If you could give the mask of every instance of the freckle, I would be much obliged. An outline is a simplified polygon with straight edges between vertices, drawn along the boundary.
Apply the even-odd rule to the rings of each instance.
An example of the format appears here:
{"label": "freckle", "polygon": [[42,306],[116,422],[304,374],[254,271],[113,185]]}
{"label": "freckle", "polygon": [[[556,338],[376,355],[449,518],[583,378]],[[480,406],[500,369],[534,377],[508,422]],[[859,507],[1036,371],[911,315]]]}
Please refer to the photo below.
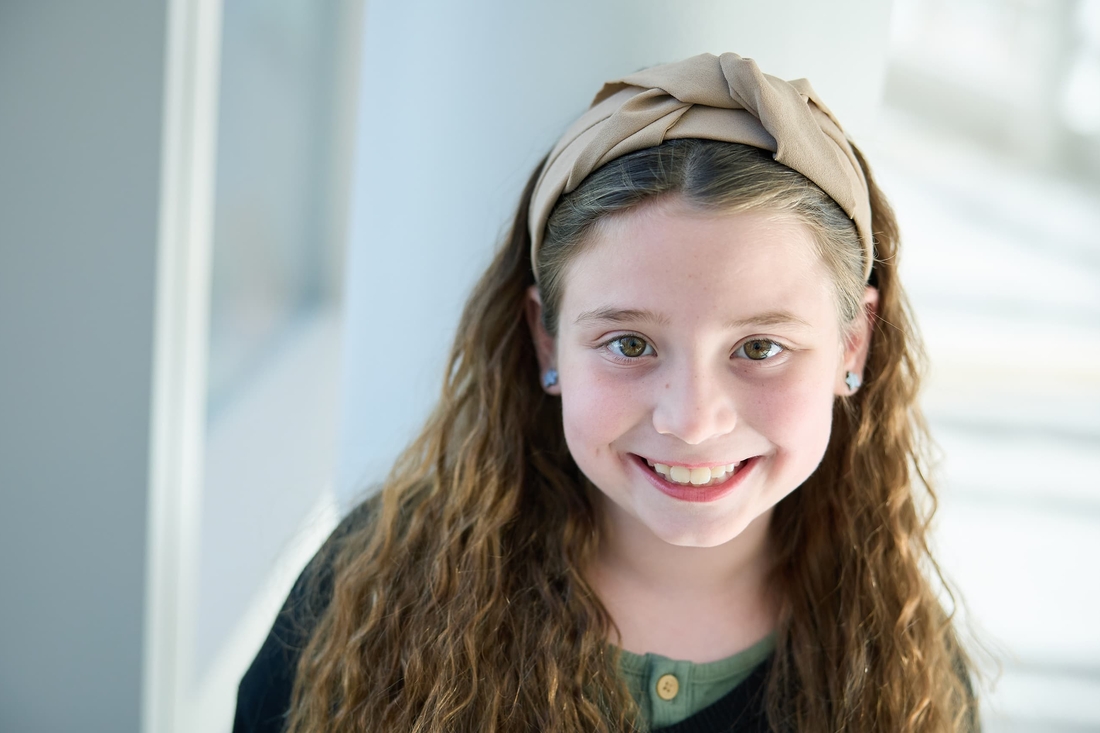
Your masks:
{"label": "freckle", "polygon": [[665,388],[665,389],[669,389],[670,385],[670,383],[666,383]]}

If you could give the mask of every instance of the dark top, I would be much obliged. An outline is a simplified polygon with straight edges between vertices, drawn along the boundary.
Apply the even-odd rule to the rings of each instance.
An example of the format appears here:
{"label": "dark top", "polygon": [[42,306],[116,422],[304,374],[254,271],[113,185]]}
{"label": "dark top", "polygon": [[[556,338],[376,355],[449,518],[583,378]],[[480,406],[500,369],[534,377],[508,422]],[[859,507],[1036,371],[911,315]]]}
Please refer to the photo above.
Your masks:
{"label": "dark top", "polygon": [[[332,554],[323,549],[300,575],[259,652],[239,685],[233,733],[282,733],[289,708],[296,666],[311,631],[311,622],[329,601],[332,593],[332,570],[326,559]],[[769,731],[763,706],[769,659],[758,665],[734,690],[713,704],[677,724],[653,730],[662,733],[765,733]],[[341,523],[328,542],[327,546],[366,518],[366,505],[362,505]]]}

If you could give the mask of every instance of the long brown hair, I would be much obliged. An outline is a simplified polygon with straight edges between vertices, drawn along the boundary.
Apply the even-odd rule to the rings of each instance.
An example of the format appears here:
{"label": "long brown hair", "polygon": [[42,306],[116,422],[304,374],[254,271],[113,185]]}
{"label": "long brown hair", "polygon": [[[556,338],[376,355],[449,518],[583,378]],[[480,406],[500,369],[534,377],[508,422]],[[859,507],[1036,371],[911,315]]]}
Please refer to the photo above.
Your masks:
{"label": "long brown hair", "polygon": [[[636,725],[636,708],[619,674],[611,619],[585,578],[599,540],[594,489],[580,473],[565,446],[559,402],[541,391],[532,338],[523,317],[526,288],[534,283],[526,218],[537,169],[521,197],[510,235],[475,288],[463,312],[439,403],[416,441],[405,451],[370,506],[370,519],[330,546],[334,588],[298,664],[289,729],[293,733],[328,731],[623,731]],[[896,273],[898,236],[894,216],[868,172],[876,243],[874,282],[881,294],[863,389],[836,402],[830,448],[812,477],[778,505],[770,527],[778,555],[773,578],[784,604],[768,684],[768,716],[773,729],[805,731],[963,731],[976,723],[964,652],[922,569],[938,574],[925,538],[936,499],[925,478],[924,427],[915,401],[923,358]],[[839,318],[847,324],[857,315],[863,287],[861,251],[852,223],[818,187],[753,147],[682,139],[623,156],[595,172],[554,208],[537,265],[547,327],[552,330],[565,267],[601,218],[632,209],[657,196],[677,195],[700,208],[756,210],[797,217],[813,230],[819,253],[834,276]]]}

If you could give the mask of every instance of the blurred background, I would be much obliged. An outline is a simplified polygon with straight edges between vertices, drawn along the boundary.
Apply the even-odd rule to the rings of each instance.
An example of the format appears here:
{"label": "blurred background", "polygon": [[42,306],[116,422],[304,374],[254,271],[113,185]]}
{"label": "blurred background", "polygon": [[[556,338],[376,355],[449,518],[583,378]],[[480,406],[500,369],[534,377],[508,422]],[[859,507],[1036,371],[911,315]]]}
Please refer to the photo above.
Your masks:
{"label": "blurred background", "polygon": [[773,0],[620,0],[529,3],[410,0],[102,0],[95,3],[0,1],[0,731],[229,731],[238,682],[298,572],[343,513],[380,479],[436,398],[458,310],[501,236],[526,175],[606,78],[704,51],[735,50],[783,78],[807,77],[865,151],[903,224],[903,274],[932,359],[924,402],[940,452],[937,556],[966,603],[959,611],[984,647],[986,731],[1100,732],[1100,278],[1100,0]]}

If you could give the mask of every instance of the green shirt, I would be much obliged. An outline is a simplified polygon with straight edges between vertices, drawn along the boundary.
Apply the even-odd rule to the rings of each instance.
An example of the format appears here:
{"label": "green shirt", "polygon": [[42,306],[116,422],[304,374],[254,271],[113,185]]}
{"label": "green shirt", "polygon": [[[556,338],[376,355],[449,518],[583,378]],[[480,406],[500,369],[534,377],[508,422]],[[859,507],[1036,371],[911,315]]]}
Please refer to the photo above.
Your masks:
{"label": "green shirt", "polygon": [[625,650],[621,651],[620,668],[629,689],[640,709],[642,717],[650,727],[658,728],[678,723],[712,704],[730,692],[748,676],[752,670],[771,654],[775,646],[775,636],[770,634],[751,647],[724,659],[707,663],[697,664],[689,661],[675,660],[656,654],[639,655]]}

